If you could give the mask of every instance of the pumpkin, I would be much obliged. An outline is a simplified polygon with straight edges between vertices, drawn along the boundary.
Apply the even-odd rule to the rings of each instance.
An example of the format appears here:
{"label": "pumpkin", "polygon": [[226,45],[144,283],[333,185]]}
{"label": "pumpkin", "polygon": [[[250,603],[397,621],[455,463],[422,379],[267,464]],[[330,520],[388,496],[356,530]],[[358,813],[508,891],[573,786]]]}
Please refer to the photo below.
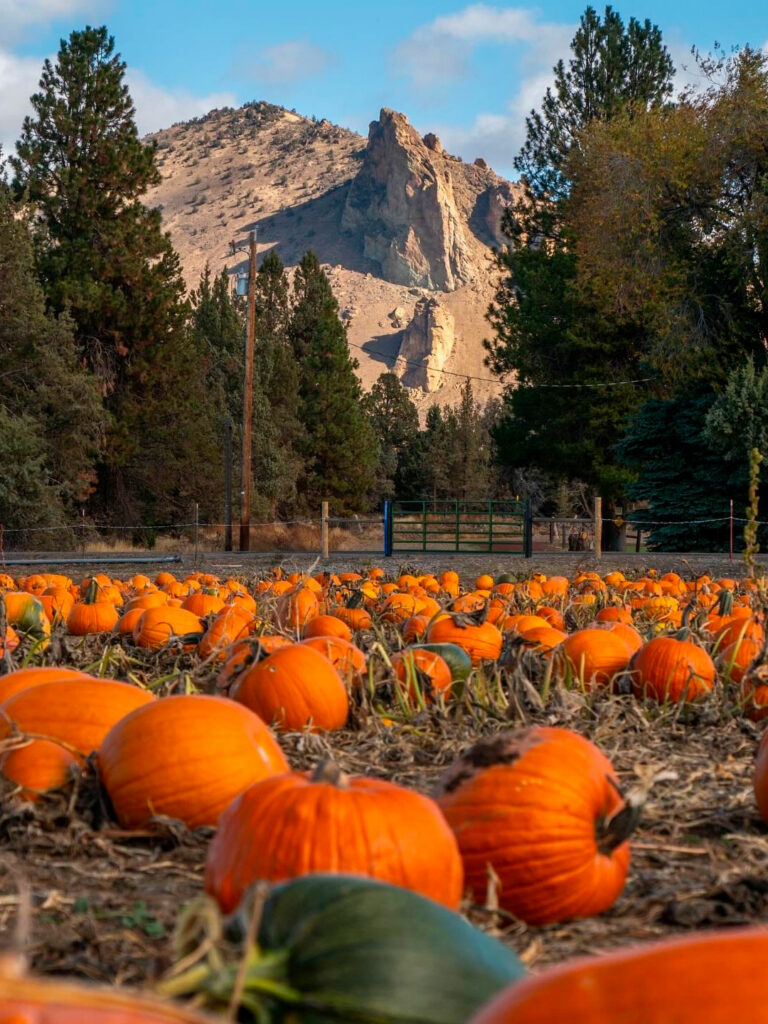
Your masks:
{"label": "pumpkin", "polygon": [[120,824],[129,829],[146,825],[156,813],[178,819],[192,828],[204,825],[216,825],[222,811],[240,793],[259,780],[288,770],[287,762],[271,731],[259,717],[241,705],[222,697],[202,695],[168,697],[140,708],[120,720],[103,739],[97,755],[100,774]]}
{"label": "pumpkin", "polygon": [[234,605],[225,607],[216,615],[198,644],[197,652],[201,658],[213,657],[219,661],[226,660],[228,647],[237,641],[248,636],[257,624],[255,619],[246,610]]}
{"label": "pumpkin", "polygon": [[427,633],[427,640],[429,644],[442,643],[453,643],[466,650],[475,666],[486,660],[497,660],[501,652],[503,637],[501,631],[489,621],[476,624],[466,620],[461,616],[446,615],[433,621]]}
{"label": "pumpkin", "polygon": [[426,615],[417,615],[411,617],[404,622],[402,626],[401,633],[403,640],[406,644],[419,640],[424,637],[431,621],[431,617]]}
{"label": "pumpkin", "polygon": [[314,872],[337,872],[365,875],[413,890],[457,910],[462,893],[463,869],[455,837],[436,804],[429,798],[380,779],[348,776],[330,762],[324,762],[312,774],[289,773],[260,781],[241,794],[223,813],[206,859],[205,887],[226,913],[235,909],[247,888],[256,880],[278,881]]}
{"label": "pumpkin", "polygon": [[352,631],[349,626],[335,615],[322,614],[316,616],[305,624],[302,633],[302,638],[307,639],[318,637],[333,637],[340,638],[352,643]]}
{"label": "pumpkin", "polygon": [[564,632],[551,626],[541,626],[528,629],[522,637],[524,647],[548,654],[561,644],[567,637],[567,633]]}
{"label": "pumpkin", "polygon": [[631,610],[624,606],[609,605],[599,610],[595,617],[595,622],[622,622],[631,626],[633,621]]}
{"label": "pumpkin", "polygon": [[719,653],[716,662],[717,667],[726,682],[740,684],[745,674],[754,660],[758,657],[762,649],[762,645],[754,639],[743,638],[730,644]]}
{"label": "pumpkin", "polygon": [[748,667],[741,681],[739,689],[741,706],[748,718],[754,721],[760,721],[768,717],[768,664],[766,660],[766,648],[762,647],[755,659]]}
{"label": "pumpkin", "polygon": [[50,586],[38,597],[51,624],[66,620],[75,602],[75,598],[72,592],[67,588],[59,586]]}
{"label": "pumpkin", "polygon": [[553,727],[531,727],[478,742],[457,761],[442,781],[438,802],[457,837],[465,869],[465,883],[476,902],[485,902],[489,864],[500,880],[499,905],[528,924],[541,925],[600,913],[612,905],[624,887],[630,854],[627,836],[635,816],[622,797],[610,762],[592,743],[570,730]]}
{"label": "pumpkin", "polygon": [[93,677],[79,670],[53,666],[20,668],[0,677],[0,705],[16,693],[38,685],[45,682],[65,682],[75,679],[92,679]]}
{"label": "pumpkin", "polygon": [[21,975],[4,962],[0,965],[0,1021],[4,1024],[215,1024],[215,1020],[185,1007],[122,988],[91,986],[72,979]]}
{"label": "pumpkin", "polygon": [[366,669],[366,658],[364,652],[351,642],[340,637],[328,636],[314,636],[301,641],[301,643],[318,651],[332,663],[341,677],[348,682],[359,682]]}
{"label": "pumpkin", "polygon": [[317,593],[305,584],[281,596],[277,604],[275,612],[275,622],[278,628],[294,631],[295,635],[300,635],[308,622],[320,613],[320,607]]}
{"label": "pumpkin", "polygon": [[711,691],[716,675],[716,668],[707,651],[692,642],[671,637],[658,637],[648,642],[633,655],[630,665],[634,691],[639,696],[652,697],[659,701],[672,701],[691,700]]}
{"label": "pumpkin", "polygon": [[134,628],[133,639],[137,645],[144,648],[157,649],[167,646],[174,640],[180,640],[185,649],[192,650],[203,636],[205,628],[199,617],[193,613],[180,607],[171,607],[165,605],[146,609]]}
{"label": "pumpkin", "polygon": [[98,747],[113,725],[135,709],[157,701],[154,695],[136,686],[124,682],[83,676],[66,681],[41,683],[16,693],[0,705],[0,739],[5,739],[16,731],[30,737],[57,741],[75,753],[86,756]]}
{"label": "pumpkin", "polygon": [[449,666],[453,682],[465,682],[472,671],[472,661],[465,649],[455,644],[447,643],[422,643],[410,646],[411,651],[418,649],[438,654]]}
{"label": "pumpkin", "polygon": [[28,634],[37,640],[46,642],[50,635],[51,625],[40,600],[31,594],[23,591],[10,591],[0,595],[5,605],[7,620],[8,625],[15,627],[20,632]]}
{"label": "pumpkin", "polygon": [[21,745],[8,749],[0,757],[0,774],[20,788],[18,795],[24,800],[37,801],[42,793],[64,787],[71,779],[73,771],[83,760],[56,742],[39,739],[25,742]]}
{"label": "pumpkin", "polygon": [[330,609],[330,614],[338,618],[349,626],[352,631],[369,630],[372,626],[372,620],[370,612],[365,607],[350,607],[338,606]]}
{"label": "pumpkin", "polygon": [[397,679],[411,703],[418,701],[417,693],[421,694],[426,703],[433,703],[440,696],[447,700],[450,696],[453,679],[450,666],[439,653],[417,646],[406,648],[392,655],[391,661]]}
{"label": "pumpkin", "polygon": [[306,642],[282,647],[241,673],[233,685],[230,695],[233,699],[245,705],[280,731],[297,731],[310,727],[313,731],[341,729],[346,724],[349,708],[348,696],[342,680],[331,662]]}
{"label": "pumpkin", "polygon": [[615,676],[627,668],[632,652],[627,642],[615,630],[586,628],[572,633],[561,644],[556,655],[555,665],[560,676],[564,678],[570,673],[573,684],[589,691],[595,688],[609,685]]}
{"label": "pumpkin", "polygon": [[223,599],[214,593],[203,590],[199,590],[187,596],[182,603],[182,608],[193,613],[200,618],[220,612],[225,606]]}
{"label": "pumpkin", "polygon": [[120,618],[120,614],[113,602],[99,597],[99,586],[96,580],[92,580],[84,597],[73,605],[66,620],[67,629],[70,634],[80,636],[112,631]]}
{"label": "pumpkin", "polygon": [[471,1019],[471,1024],[605,1024],[730,1024],[739,1019],[753,1024],[768,1024],[768,1009],[764,996],[764,967],[768,953],[768,932],[763,928],[735,929],[675,938],[605,954],[569,961],[512,985]]}
{"label": "pumpkin", "polygon": [[[506,946],[470,925],[464,918],[439,903],[402,888],[364,877],[320,873],[307,875],[273,886],[261,908],[255,948],[230,951],[231,962],[222,967],[220,950],[212,950],[206,963],[194,963],[189,972],[161,985],[168,996],[197,991],[208,994],[209,1005],[228,1010],[238,963],[249,961],[241,998],[249,1007],[249,1018],[310,1024],[464,1024],[475,1011],[524,972],[515,954]],[[246,934],[249,915],[246,907],[234,920],[230,934]]]}
{"label": "pumpkin", "polygon": [[20,643],[20,638],[12,626],[6,626],[5,633],[0,635],[0,657],[17,649]]}
{"label": "pumpkin", "polygon": [[290,646],[292,641],[280,634],[259,634],[248,636],[236,641],[224,651],[224,663],[218,675],[216,682],[217,689],[225,690],[229,688],[240,674],[248,667],[282,647]]}

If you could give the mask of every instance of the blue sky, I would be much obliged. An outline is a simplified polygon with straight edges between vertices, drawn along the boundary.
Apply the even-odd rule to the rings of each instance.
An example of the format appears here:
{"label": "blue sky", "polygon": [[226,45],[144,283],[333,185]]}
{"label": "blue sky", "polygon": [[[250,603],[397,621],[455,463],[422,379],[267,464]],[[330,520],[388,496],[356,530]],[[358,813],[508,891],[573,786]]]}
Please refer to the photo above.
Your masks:
{"label": "blue sky", "polygon": [[[0,143],[9,152],[37,83],[43,58],[55,54],[60,37],[87,24],[107,24],[127,65],[140,128],[147,132],[203,113],[212,107],[263,99],[364,132],[383,105],[403,111],[421,132],[436,131],[447,149],[469,160],[482,155],[499,173],[512,175],[512,159],[523,137],[525,113],[539,102],[558,57],[567,57],[568,45],[586,3],[557,0],[539,6],[498,2],[468,3],[457,0],[389,0],[385,2],[244,0],[239,4],[214,3],[209,0],[0,0]],[[756,0],[731,0],[726,6],[714,0],[633,0],[632,4],[614,3],[623,18],[648,18],[659,25],[677,65],[689,64],[692,44],[709,51],[716,41],[726,48],[747,43],[760,48],[768,41],[768,11]],[[695,71],[679,74],[686,83]]]}

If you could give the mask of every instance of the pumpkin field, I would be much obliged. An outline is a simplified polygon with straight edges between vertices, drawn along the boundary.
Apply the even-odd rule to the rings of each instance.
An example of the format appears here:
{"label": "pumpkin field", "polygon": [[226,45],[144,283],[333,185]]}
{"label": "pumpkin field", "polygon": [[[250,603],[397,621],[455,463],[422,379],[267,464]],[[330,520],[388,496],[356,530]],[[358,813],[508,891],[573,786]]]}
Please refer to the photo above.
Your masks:
{"label": "pumpkin field", "polygon": [[[763,956],[768,934],[754,928],[768,915],[768,743],[760,745],[768,706],[765,578],[654,570],[552,573],[383,570],[293,572],[278,567],[237,577],[202,571],[74,578],[62,573],[0,574],[1,919],[5,953],[25,959],[25,976],[0,964],[0,1003],[17,1021],[152,1021],[177,1020],[479,1022],[694,1020],[671,1014],[677,956],[693,966],[697,995],[680,1006],[699,1021],[731,1020],[708,986],[715,962],[740,960],[743,977]],[[655,994],[624,1007],[614,972],[645,991],[647,971],[660,980]],[[579,987],[588,972],[609,994],[596,1011]],[[69,1009],[46,1017],[39,1005]]]}

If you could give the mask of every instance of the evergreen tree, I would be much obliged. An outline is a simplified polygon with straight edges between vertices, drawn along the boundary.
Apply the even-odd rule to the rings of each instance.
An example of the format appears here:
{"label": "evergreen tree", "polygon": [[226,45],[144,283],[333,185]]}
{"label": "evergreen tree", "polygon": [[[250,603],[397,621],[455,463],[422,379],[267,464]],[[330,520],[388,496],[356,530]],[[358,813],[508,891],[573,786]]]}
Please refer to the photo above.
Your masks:
{"label": "evergreen tree", "polygon": [[475,401],[469,377],[462,388],[460,403],[449,419],[449,431],[448,448],[445,454],[456,497],[462,499],[490,499],[491,475],[490,471],[491,449],[491,439],[487,430],[482,409]]}
{"label": "evergreen tree", "polygon": [[546,92],[540,113],[532,112],[527,122],[527,138],[515,165],[522,174],[523,197],[505,221],[510,244],[497,253],[497,265],[503,276],[487,316],[496,335],[486,343],[488,365],[498,374],[515,373],[517,383],[505,393],[504,412],[494,433],[499,455],[509,468],[536,467],[557,477],[579,477],[606,498],[604,547],[620,543],[611,526],[613,506],[623,499],[631,474],[616,463],[613,446],[644,397],[638,382],[647,377],[645,324],[632,317],[608,317],[579,287],[575,236],[568,219],[568,197],[573,187],[569,164],[584,128],[592,122],[611,119],[627,108],[638,109],[663,105],[671,91],[672,65],[657,27],[632,19],[627,27],[609,6],[602,19],[588,7],[572,42],[568,70],[562,61],[555,68],[555,88]]}
{"label": "evergreen tree", "polygon": [[[178,258],[161,227],[160,212],[144,207],[142,197],[159,179],[154,146],[143,145],[136,129],[133,104],[124,81],[125,68],[105,27],[87,28],[62,41],[56,61],[45,61],[39,91],[32,97],[33,115],[26,118],[12,165],[16,190],[24,195],[35,213],[37,260],[49,305],[57,314],[67,309],[74,320],[77,344],[87,365],[100,381],[109,418],[99,498],[104,513],[133,517],[149,501],[148,514],[167,515],[179,502],[146,490],[156,486],[155,476],[167,482],[169,494],[182,495],[201,460],[193,432],[205,448],[207,418],[190,394],[177,394],[199,357],[185,330],[187,311]],[[162,474],[154,474],[145,462],[148,453],[173,452]],[[194,432],[185,413],[195,408]]]}
{"label": "evergreen tree", "polygon": [[646,19],[642,24],[632,17],[626,28],[619,14],[607,5],[602,19],[590,5],[581,16],[578,29],[571,43],[571,54],[567,68],[561,59],[554,68],[554,89],[547,88],[540,111],[532,110],[526,121],[526,140],[514,163],[535,200],[551,203],[565,197],[568,189],[568,176],[563,170],[580,131],[594,120],[609,120],[628,107],[645,109],[663,104],[672,93],[673,64],[658,28]]}
{"label": "evergreen tree", "polygon": [[376,490],[379,500],[395,497],[400,498],[411,496],[406,492],[410,470],[406,468],[410,460],[411,450],[419,441],[419,427],[418,410],[395,373],[389,372],[380,375],[363,402],[371,420],[379,448]]}
{"label": "evergreen tree", "polygon": [[632,513],[632,520],[648,524],[649,546],[657,550],[686,551],[708,551],[727,550],[729,541],[729,500],[734,499],[736,509],[745,508],[747,495],[747,476],[743,466],[735,467],[703,441],[702,432],[706,417],[716,397],[710,388],[686,392],[671,400],[648,400],[617,447],[618,457],[635,471],[638,479],[627,488],[631,498],[648,506]]}
{"label": "evergreen tree", "polygon": [[299,418],[304,432],[299,447],[303,462],[298,484],[298,504],[305,511],[315,513],[323,499],[330,499],[337,514],[364,511],[368,506],[375,484],[377,452],[376,438],[363,406],[361,388],[355,373],[357,362],[349,356],[345,329],[339,318],[337,301],[314,253],[310,251],[302,259],[296,271],[289,334],[299,369]]}
{"label": "evergreen tree", "polygon": [[297,482],[301,469],[300,449],[304,441],[304,431],[299,420],[299,369],[292,346],[289,332],[291,320],[289,285],[285,269],[275,250],[271,250],[259,267],[256,278],[256,338],[254,359],[253,430],[252,472],[255,483],[254,492],[257,512],[271,519],[292,514],[297,495]]}
{"label": "evergreen tree", "polygon": [[[70,319],[46,314],[43,291],[36,276],[30,233],[4,186],[0,182],[0,376],[3,386],[0,395],[0,477],[0,522],[10,531],[71,522],[95,484],[94,467],[103,437],[104,418],[96,380],[79,362]],[[61,534],[44,534],[43,546],[62,544]],[[6,544],[21,539],[9,534]]]}

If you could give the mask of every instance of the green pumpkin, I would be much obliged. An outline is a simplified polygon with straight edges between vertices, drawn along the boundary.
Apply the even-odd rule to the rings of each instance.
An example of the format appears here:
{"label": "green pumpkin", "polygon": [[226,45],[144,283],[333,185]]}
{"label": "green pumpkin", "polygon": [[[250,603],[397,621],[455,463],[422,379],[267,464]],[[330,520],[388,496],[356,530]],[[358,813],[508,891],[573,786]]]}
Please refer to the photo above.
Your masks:
{"label": "green pumpkin", "polygon": [[441,656],[447,663],[451,671],[452,681],[457,682],[465,682],[472,669],[471,658],[467,652],[456,644],[446,642],[442,643],[427,643],[411,645],[411,649],[421,649],[429,651]]}
{"label": "green pumpkin", "polygon": [[[314,873],[272,887],[262,908],[257,938],[258,947],[247,960],[240,1019],[273,1024],[465,1024],[481,1006],[507,985],[525,973],[516,955],[507,947],[470,925],[463,917],[432,901],[405,889],[362,877]],[[213,1005],[226,1006],[237,969],[237,962],[210,972],[201,985],[200,968],[191,968],[190,976],[196,973],[196,988],[208,993]],[[247,912],[233,918],[227,933],[241,941],[247,930]],[[190,990],[179,985],[182,977],[163,987],[168,995]]]}

